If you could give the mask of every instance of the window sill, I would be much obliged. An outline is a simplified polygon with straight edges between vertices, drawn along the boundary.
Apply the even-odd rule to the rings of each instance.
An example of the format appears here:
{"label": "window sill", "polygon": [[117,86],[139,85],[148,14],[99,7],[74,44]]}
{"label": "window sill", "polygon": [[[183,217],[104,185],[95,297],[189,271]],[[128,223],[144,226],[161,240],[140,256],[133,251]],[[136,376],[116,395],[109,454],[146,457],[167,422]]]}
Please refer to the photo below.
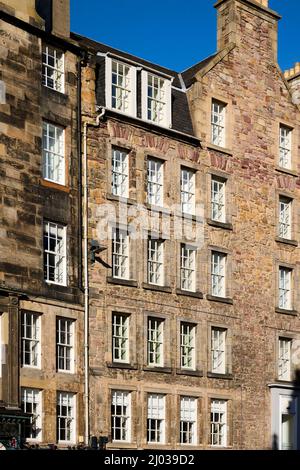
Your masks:
{"label": "window sill", "polygon": [[107,368],[116,369],[121,369],[134,370],[138,370],[138,369],[137,365],[128,363],[116,362],[107,362],[106,364]]}
{"label": "window sill", "polygon": [[233,380],[233,375],[228,373],[224,373],[224,374],[219,373],[207,372],[207,377],[210,378],[222,379],[229,380]]}
{"label": "window sill", "polygon": [[203,299],[203,294],[200,292],[187,291],[179,289],[176,289],[176,293],[177,295],[186,296],[192,297],[200,299]]}
{"label": "window sill", "polygon": [[184,375],[188,376],[203,377],[203,371],[199,370],[186,369],[182,368],[183,369],[176,369],[176,375]]}
{"label": "window sill", "polygon": [[285,244],[297,247],[298,246],[298,242],[295,240],[287,239],[279,237],[276,237],[275,240],[276,242]]}
{"label": "window sill", "polygon": [[148,203],[145,204],[145,205],[147,209],[155,212],[159,212],[167,215],[171,215],[171,210],[168,209],[162,206],[158,206]]}
{"label": "window sill", "polygon": [[172,289],[170,287],[166,286],[154,285],[156,284],[143,283],[142,286],[144,289],[167,293],[172,293]]}
{"label": "window sill", "polygon": [[276,314],[277,313],[284,314],[293,316],[297,316],[298,312],[295,310],[284,309],[277,307],[275,309]]}
{"label": "window sill", "polygon": [[118,202],[130,205],[135,205],[136,203],[136,201],[130,198],[123,197],[121,196],[117,196],[110,193],[106,195],[106,199],[109,200]]}
{"label": "window sill", "polygon": [[107,283],[112,284],[120,285],[130,287],[138,287],[138,285],[137,281],[131,280],[122,279],[111,277],[107,277]]}
{"label": "window sill", "polygon": [[206,299],[210,301],[212,301],[224,303],[232,305],[233,304],[233,300],[232,298],[222,297],[215,296],[208,294],[207,293]]}
{"label": "window sill", "polygon": [[171,367],[166,367],[152,366],[154,367],[148,366],[144,366],[143,369],[144,371],[149,372],[155,372],[160,373],[171,374],[172,372],[172,371]]}
{"label": "window sill", "polygon": [[283,168],[278,166],[277,166],[276,165],[275,170],[281,173],[287,174],[291,176],[298,177],[298,173],[296,171],[289,169]]}
{"label": "window sill", "polygon": [[227,223],[216,221],[211,219],[207,219],[207,224],[211,226],[228,230],[233,230],[233,227],[231,223]]}
{"label": "window sill", "polygon": [[211,143],[207,145],[207,149],[213,150],[227,154],[227,155],[232,156],[233,154],[233,152],[231,150],[224,147],[221,147],[217,145]]}
{"label": "window sill", "polygon": [[42,95],[43,95],[48,98],[54,98],[58,101],[64,103],[66,103],[68,99],[68,95],[64,93],[49,87],[45,85],[42,85]]}
{"label": "window sill", "polygon": [[50,181],[44,179],[40,179],[40,184],[45,187],[61,191],[68,193],[70,193],[70,188],[66,186]]}

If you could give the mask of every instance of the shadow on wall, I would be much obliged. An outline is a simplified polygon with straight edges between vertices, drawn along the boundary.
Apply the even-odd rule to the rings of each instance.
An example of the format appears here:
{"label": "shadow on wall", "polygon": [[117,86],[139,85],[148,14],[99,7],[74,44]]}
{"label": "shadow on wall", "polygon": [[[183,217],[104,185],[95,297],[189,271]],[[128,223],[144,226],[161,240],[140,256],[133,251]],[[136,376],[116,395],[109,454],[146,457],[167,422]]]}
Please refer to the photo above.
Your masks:
{"label": "shadow on wall", "polygon": [[40,16],[40,17],[44,19],[45,23],[45,28],[48,33],[52,31],[52,0],[35,0],[35,7],[37,12]]}

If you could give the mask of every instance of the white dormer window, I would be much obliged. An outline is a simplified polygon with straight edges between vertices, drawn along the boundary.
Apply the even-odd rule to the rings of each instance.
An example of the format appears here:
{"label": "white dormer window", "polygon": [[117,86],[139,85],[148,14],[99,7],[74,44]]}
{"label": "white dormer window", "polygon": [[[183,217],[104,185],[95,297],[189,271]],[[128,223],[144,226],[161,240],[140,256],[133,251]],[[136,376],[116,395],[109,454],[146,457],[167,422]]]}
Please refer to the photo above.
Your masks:
{"label": "white dormer window", "polygon": [[165,127],[171,127],[171,81],[162,77],[151,74],[146,71],[142,71],[142,119],[147,120]]}
{"label": "white dormer window", "polygon": [[136,116],[136,68],[128,64],[106,57],[106,106],[111,109],[134,116]]}

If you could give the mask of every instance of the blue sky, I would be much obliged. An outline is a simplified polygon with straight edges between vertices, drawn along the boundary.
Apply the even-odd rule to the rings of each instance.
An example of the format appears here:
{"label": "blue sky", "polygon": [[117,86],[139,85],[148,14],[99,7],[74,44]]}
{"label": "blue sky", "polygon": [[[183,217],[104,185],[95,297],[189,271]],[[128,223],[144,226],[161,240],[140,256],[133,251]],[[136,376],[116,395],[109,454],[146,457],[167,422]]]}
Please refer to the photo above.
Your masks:
{"label": "blue sky", "polygon": [[[180,72],[216,51],[216,13],[213,7],[215,0],[151,0],[151,2],[140,0],[71,0],[71,26],[73,31],[166,67]],[[300,0],[269,0],[270,7],[282,15],[282,19],[279,23],[279,63],[282,69],[290,68],[295,62],[300,61],[299,33],[300,13]]]}

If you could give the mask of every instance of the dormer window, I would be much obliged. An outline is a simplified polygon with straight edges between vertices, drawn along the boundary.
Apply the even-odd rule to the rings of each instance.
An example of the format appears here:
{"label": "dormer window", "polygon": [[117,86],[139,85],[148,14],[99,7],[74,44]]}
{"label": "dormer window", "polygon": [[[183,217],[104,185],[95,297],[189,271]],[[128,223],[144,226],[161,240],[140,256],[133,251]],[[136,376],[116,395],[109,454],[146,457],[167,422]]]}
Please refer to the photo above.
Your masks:
{"label": "dormer window", "polygon": [[146,71],[142,71],[142,119],[147,120],[165,127],[171,127],[171,81],[156,75],[154,75]]}
{"label": "dormer window", "polygon": [[111,109],[127,114],[129,114],[135,117],[136,115],[136,68],[128,64],[107,57],[106,62],[106,106]]}

